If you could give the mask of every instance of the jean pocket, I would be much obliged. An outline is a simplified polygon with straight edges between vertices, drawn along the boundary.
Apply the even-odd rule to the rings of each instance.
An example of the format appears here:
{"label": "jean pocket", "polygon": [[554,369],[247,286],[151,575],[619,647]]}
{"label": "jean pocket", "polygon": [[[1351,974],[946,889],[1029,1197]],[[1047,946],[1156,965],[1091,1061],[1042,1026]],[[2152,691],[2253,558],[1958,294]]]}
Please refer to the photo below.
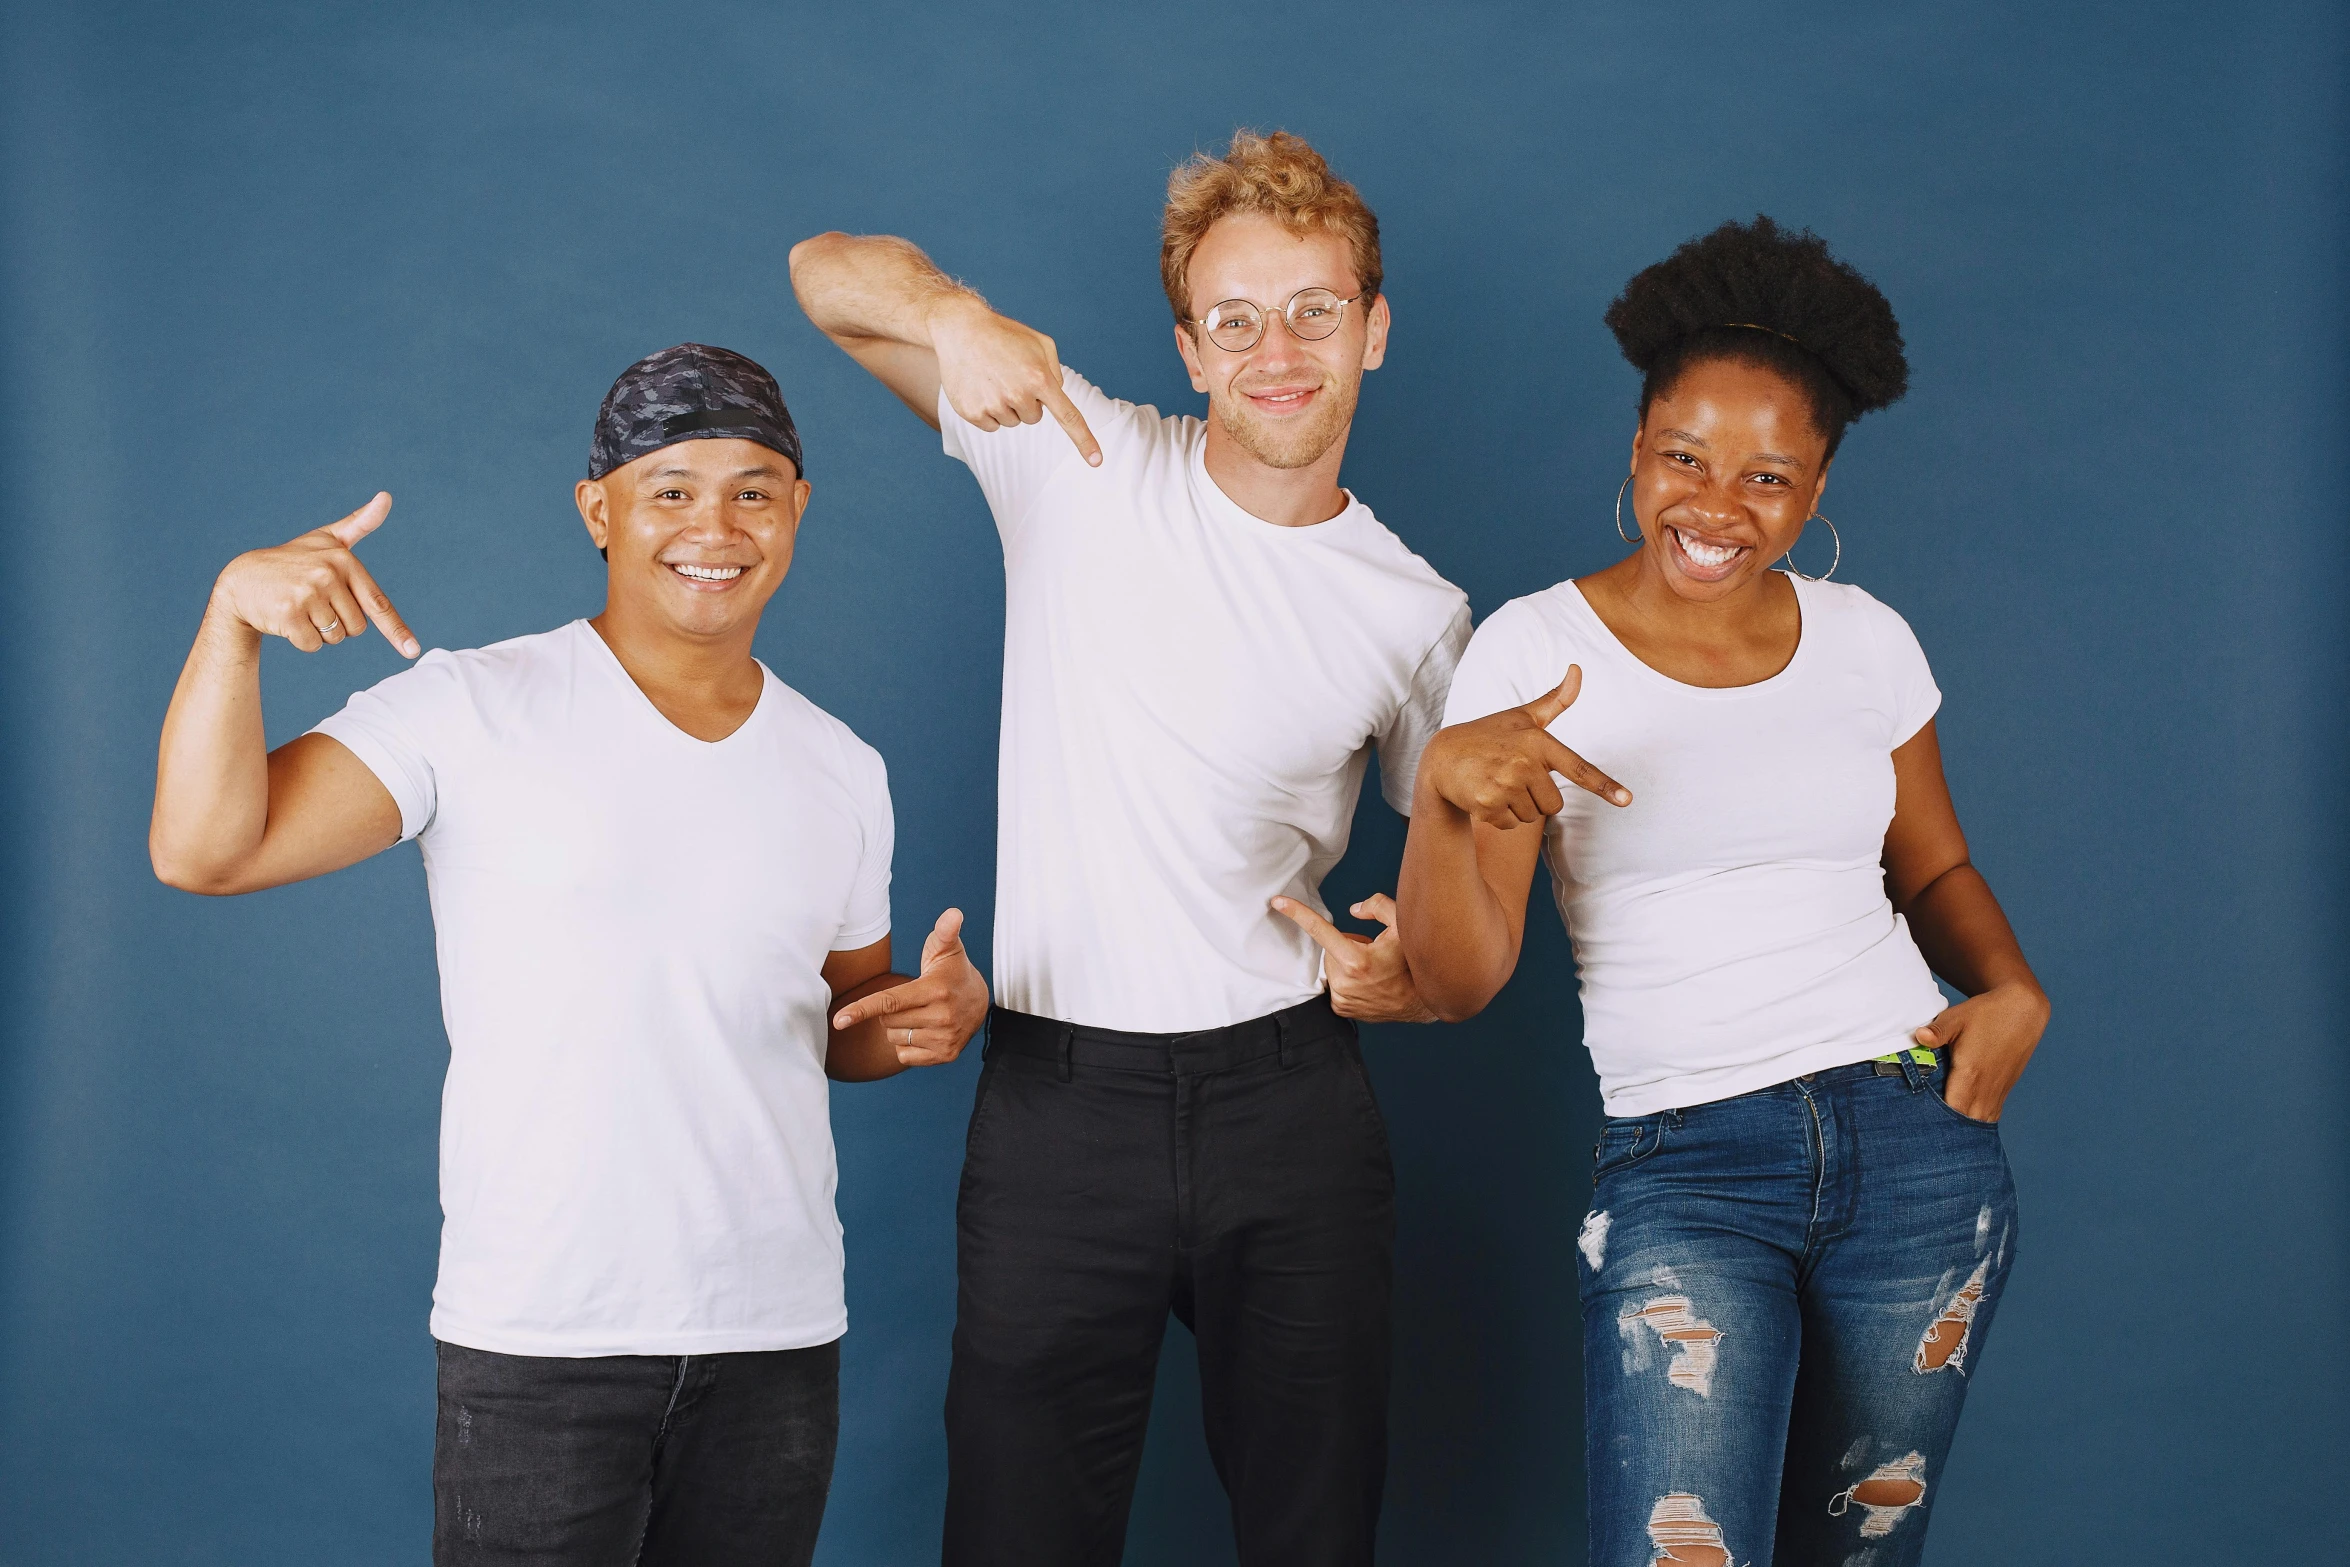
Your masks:
{"label": "jean pocket", "polygon": [[1654,1153],[1661,1145],[1664,1123],[1662,1115],[1631,1118],[1611,1118],[1605,1124],[1594,1150],[1594,1180],[1642,1161]]}
{"label": "jean pocket", "polygon": [[1944,1095],[1944,1087],[1947,1079],[1945,1070],[1936,1072],[1926,1085],[1926,1094],[1947,1116],[1965,1126],[1996,1134],[1999,1128],[1997,1122],[1982,1120],[1965,1114],[1949,1104]]}

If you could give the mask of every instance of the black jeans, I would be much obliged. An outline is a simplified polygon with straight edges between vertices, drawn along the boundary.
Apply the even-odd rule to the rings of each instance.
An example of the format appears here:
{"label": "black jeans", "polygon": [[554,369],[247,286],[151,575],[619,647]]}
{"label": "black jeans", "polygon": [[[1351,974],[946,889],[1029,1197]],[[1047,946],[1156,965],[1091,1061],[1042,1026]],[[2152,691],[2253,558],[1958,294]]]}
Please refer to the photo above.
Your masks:
{"label": "black jeans", "polygon": [[1228,1496],[1243,1567],[1358,1567],[1371,1561],[1385,1465],[1394,1183],[1384,1128],[1361,1062],[1354,1027],[1319,1000],[1247,1023],[1187,1036],[1114,1033],[997,1011],[973,1116],[958,1209],[958,1315],[948,1399],[949,1485],[944,1558],[949,1567],[1109,1567],[1119,1561],[1168,1311],[1197,1336],[1207,1442]]}
{"label": "black jeans", "polygon": [[838,1429],[838,1343],[796,1350],[690,1356],[532,1357],[492,1353],[442,1342],[438,1346],[438,1412],[434,1466],[434,1567],[801,1567],[811,1560],[829,1486]]}

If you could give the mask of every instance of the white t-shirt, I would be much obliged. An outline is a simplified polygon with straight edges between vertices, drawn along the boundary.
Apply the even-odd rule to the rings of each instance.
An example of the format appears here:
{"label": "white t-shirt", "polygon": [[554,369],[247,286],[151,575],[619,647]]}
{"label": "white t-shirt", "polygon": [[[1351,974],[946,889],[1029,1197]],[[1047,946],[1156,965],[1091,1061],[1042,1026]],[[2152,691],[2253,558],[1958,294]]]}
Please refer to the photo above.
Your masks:
{"label": "white t-shirt", "polygon": [[829,952],[865,947],[888,933],[893,820],[881,757],[770,672],[751,718],[715,744],[685,735],[654,708],[590,624],[583,622],[467,652],[431,651],[318,726],[368,765],[400,805],[403,838],[419,836],[430,891],[451,1060],[443,1097],[440,1171],[444,1226],[431,1326],[436,1338],[486,1351],[541,1356],[710,1353],[800,1348],[832,1341],[846,1329],[825,1061],[830,993],[819,971]]}
{"label": "white t-shirt", "polygon": [[1580,695],[1549,731],[1633,793],[1624,809],[1567,786],[1565,808],[1546,825],[1545,852],[1580,973],[1586,1036],[1610,1115],[1628,1116],[1708,1102],[1901,1048],[1947,1004],[1883,885],[1882,848],[1896,799],[1891,753],[1932,719],[1941,698],[1907,622],[1858,587],[1792,578],[1801,612],[1800,644],[1786,668],[1756,685],[1716,690],[1677,683],[1638,660],[1606,627],[1571,580],[1505,605],[1480,627],[1455,676],[1446,722],[1461,723],[1528,702],[1556,687],[1571,663],[1584,671]]}
{"label": "white t-shirt", "polygon": [[1344,853],[1367,756],[1376,743],[1387,800],[1407,813],[1420,752],[1439,725],[1445,692],[1470,626],[1466,599],[1356,501],[1320,525],[1288,528],[1253,517],[1220,491],[1204,468],[1205,423],[1112,399],[1069,371],[1063,384],[1103,448],[1101,468],[1088,466],[1055,420],[984,433],[939,399],[944,449],[973,469],[1005,543],[1007,604],[993,979],[997,998],[1010,1009],[1098,1027],[1147,1032],[1193,1031],[1247,1020],[1308,999],[1322,990],[1319,948],[1267,903],[1279,893],[1321,910],[1319,882]]}

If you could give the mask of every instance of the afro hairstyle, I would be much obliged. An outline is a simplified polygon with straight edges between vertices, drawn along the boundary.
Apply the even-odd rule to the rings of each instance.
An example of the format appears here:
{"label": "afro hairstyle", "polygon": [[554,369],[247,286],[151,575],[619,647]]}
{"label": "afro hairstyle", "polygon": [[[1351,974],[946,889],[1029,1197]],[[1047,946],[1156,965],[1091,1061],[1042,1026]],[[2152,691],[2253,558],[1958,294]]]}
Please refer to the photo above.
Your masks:
{"label": "afro hairstyle", "polygon": [[1852,420],[1898,400],[1907,390],[1908,370],[1902,337],[1890,304],[1876,285],[1830,253],[1824,240],[1808,230],[1789,231],[1764,214],[1748,225],[1732,221],[1681,245],[1672,255],[1635,275],[1604,315],[1625,357],[1641,373],[1640,416],[1694,363],[1727,359],[1776,371],[1803,389],[1831,457]]}

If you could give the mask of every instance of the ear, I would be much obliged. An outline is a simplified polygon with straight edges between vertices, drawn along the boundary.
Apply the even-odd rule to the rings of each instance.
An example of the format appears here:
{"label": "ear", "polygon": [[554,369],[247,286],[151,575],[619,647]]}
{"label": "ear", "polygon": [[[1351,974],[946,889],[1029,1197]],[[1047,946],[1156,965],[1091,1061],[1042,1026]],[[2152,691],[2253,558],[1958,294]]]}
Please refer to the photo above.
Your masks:
{"label": "ear", "polygon": [[1388,296],[1382,291],[1376,298],[1366,316],[1366,340],[1362,368],[1366,371],[1378,369],[1383,362],[1391,320]]}
{"label": "ear", "polygon": [[791,525],[795,530],[803,519],[812,494],[812,485],[803,478],[795,481],[791,491]]}
{"label": "ear", "polygon": [[1821,500],[1827,486],[1834,459],[1831,457],[1824,462],[1815,485],[1813,496],[1810,505],[1811,514],[1816,515],[1819,511]]}
{"label": "ear", "polygon": [[1192,389],[1205,395],[1210,389],[1198,354],[1197,345],[1186,325],[1178,323],[1173,328],[1179,354],[1188,370]]}
{"label": "ear", "polygon": [[594,545],[601,551],[608,549],[610,523],[608,498],[601,482],[596,480],[580,480],[575,487],[575,502]]}

